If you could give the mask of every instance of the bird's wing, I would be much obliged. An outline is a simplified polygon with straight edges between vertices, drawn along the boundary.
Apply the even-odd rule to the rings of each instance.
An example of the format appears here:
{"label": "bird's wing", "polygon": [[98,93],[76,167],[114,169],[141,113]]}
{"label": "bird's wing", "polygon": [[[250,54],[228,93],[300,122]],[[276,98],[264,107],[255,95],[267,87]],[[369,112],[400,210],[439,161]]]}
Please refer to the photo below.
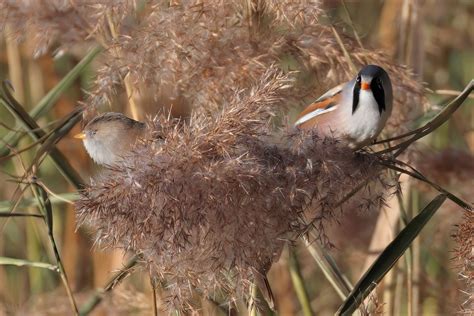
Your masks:
{"label": "bird's wing", "polygon": [[[310,128],[312,127],[322,120],[324,120],[325,114],[329,113],[337,109],[338,107],[341,96],[341,90],[339,89],[337,93],[331,96],[327,95],[329,92],[324,95],[328,96],[318,98],[315,102],[311,104],[305,109],[301,113],[294,125],[303,128]],[[331,89],[331,91],[335,89]]]}

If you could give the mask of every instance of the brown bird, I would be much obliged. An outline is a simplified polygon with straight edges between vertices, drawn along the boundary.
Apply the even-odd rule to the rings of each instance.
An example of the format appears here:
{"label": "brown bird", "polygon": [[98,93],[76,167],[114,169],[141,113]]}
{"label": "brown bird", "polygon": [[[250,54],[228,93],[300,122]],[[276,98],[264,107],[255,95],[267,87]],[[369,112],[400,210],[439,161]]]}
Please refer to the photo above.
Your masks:
{"label": "brown bird", "polygon": [[113,165],[122,160],[125,155],[130,151],[139,138],[143,137],[146,129],[145,123],[134,120],[120,113],[111,112],[107,112],[94,118],[87,124],[82,132],[73,137],[82,139],[87,152],[96,163],[103,165]]}

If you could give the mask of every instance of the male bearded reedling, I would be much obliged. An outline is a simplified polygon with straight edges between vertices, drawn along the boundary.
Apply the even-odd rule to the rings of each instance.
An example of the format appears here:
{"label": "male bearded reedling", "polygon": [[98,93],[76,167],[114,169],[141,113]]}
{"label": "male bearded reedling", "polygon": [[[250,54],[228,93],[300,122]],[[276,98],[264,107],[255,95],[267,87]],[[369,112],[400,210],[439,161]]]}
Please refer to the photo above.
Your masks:
{"label": "male bearded reedling", "polygon": [[113,165],[120,161],[132,148],[138,139],[144,135],[146,127],[145,123],[134,120],[120,113],[108,112],[94,118],[87,124],[82,132],[73,137],[82,139],[85,147],[91,158],[97,163],[103,165]]}
{"label": "male bearded reedling", "polygon": [[315,129],[320,135],[336,137],[347,143],[349,147],[356,150],[372,143],[381,132],[392,111],[392,88],[390,78],[384,69],[375,65],[368,65],[361,69],[357,76],[353,79],[328,91],[303,111],[295,123],[296,127],[303,129]]}

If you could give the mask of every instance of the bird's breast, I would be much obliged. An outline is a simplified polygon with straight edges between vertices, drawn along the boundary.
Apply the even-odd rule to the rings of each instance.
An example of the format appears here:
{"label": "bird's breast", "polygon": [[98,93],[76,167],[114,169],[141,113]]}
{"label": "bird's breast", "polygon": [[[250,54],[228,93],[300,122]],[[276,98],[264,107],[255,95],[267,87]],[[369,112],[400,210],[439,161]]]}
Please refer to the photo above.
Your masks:
{"label": "bird's breast", "polygon": [[109,146],[93,139],[84,139],[84,145],[87,151],[90,156],[96,163],[101,164],[113,164],[117,160],[117,156],[115,155],[113,150],[110,150]]}
{"label": "bird's breast", "polygon": [[356,145],[363,146],[369,144],[372,140],[376,138],[383,128],[387,119],[387,114],[385,110],[380,113],[378,104],[375,99],[372,92],[370,91],[361,90],[359,98],[359,104],[355,112],[351,113],[346,126],[348,135]]}

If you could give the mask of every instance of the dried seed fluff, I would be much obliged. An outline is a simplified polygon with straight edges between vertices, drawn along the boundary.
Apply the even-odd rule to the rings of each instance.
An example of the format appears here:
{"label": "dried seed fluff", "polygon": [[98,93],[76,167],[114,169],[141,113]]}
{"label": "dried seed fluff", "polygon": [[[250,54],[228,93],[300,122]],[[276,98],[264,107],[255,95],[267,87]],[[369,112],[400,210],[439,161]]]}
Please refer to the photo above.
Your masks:
{"label": "dried seed fluff", "polygon": [[[154,145],[152,136],[127,157],[126,162],[106,171],[83,192],[76,206],[79,222],[96,227],[98,244],[111,247],[121,247],[142,253],[156,274],[167,283],[169,291],[169,302],[180,310],[188,305],[192,289],[196,288],[206,294],[223,291],[229,299],[246,294],[245,285],[253,279],[253,270],[264,274],[279,257],[286,242],[296,239],[306,228],[302,221],[316,218],[319,227],[335,216],[334,206],[364,178],[377,179],[380,173],[370,155],[356,154],[333,139],[320,139],[314,134],[300,134],[290,129],[282,135],[285,140],[273,145],[268,136],[271,132],[268,122],[275,108],[284,100],[280,97],[289,83],[286,77],[271,69],[263,77],[253,90],[236,95],[215,118],[203,115],[193,117],[188,124],[178,127],[165,117],[157,117],[150,125],[151,133],[163,134],[164,140],[158,147]],[[377,189],[363,192],[373,201],[383,198],[383,192]]]}

